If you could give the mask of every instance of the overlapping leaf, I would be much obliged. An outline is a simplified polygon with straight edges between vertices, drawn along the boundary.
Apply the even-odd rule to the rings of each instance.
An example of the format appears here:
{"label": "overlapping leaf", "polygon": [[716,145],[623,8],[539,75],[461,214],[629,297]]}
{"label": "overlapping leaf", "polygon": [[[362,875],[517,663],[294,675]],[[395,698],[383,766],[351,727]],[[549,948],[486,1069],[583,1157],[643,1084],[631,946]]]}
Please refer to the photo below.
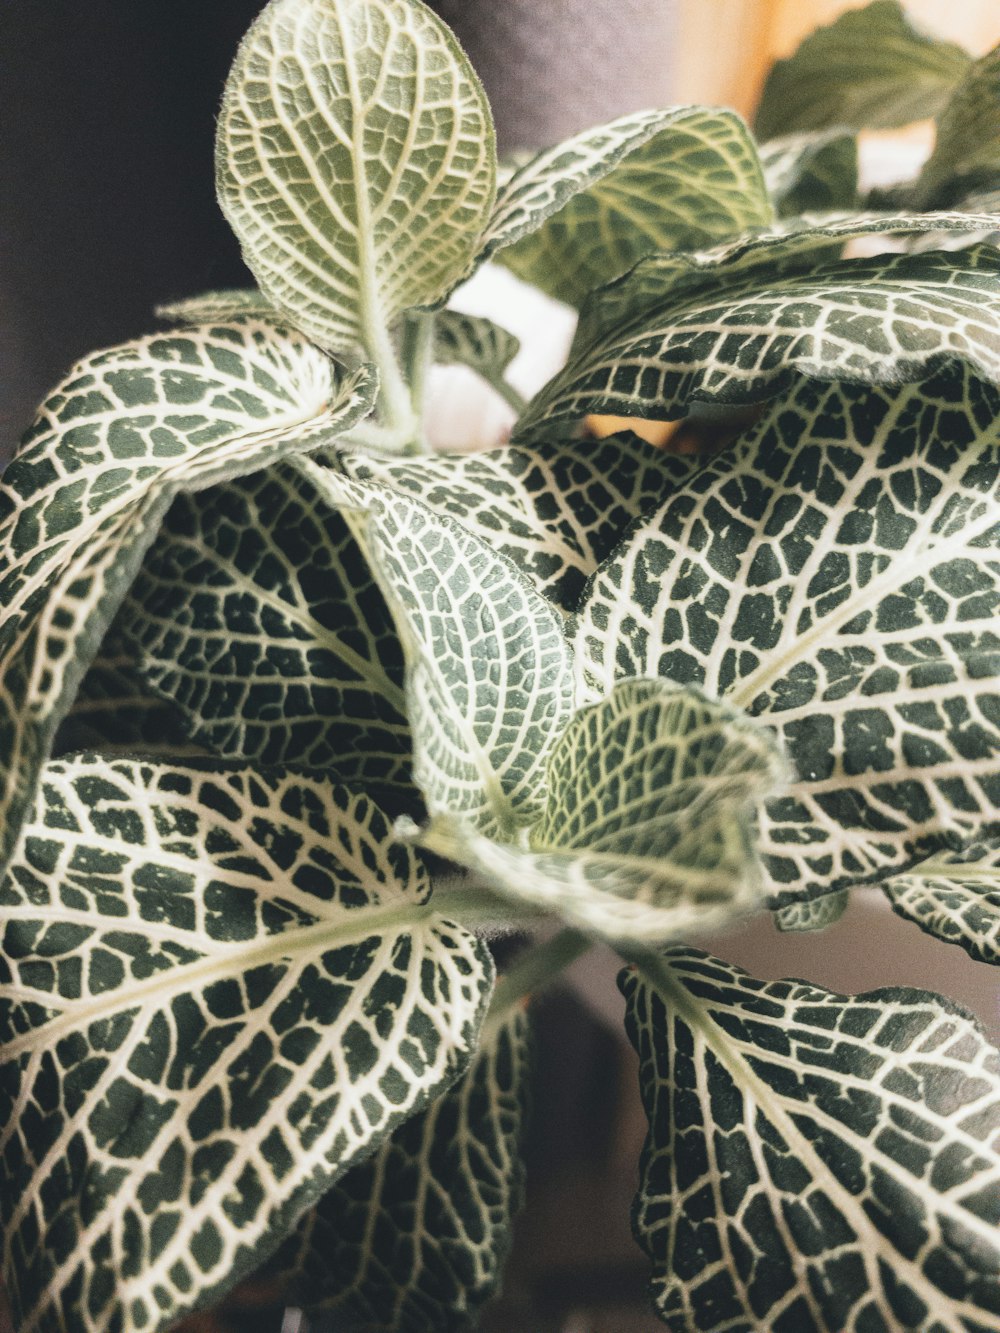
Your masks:
{"label": "overlapping leaf", "polygon": [[810,897],[888,874],[997,825],[1000,814],[1000,394],[955,367],[920,385],[889,391],[802,381],[728,455],[707,466],[635,530],[598,574],[580,616],[579,649],[586,673],[599,695],[617,679],[644,675],[694,683],[777,728],[798,777],[785,797],[768,803],[762,821],[761,848],[772,880],[792,897]]}
{"label": "overlapping leaf", "polygon": [[503,187],[484,239],[484,254],[500,251],[498,258],[520,276],[560,299],[579,306],[592,289],[624,273],[646,254],[663,249],[688,249],[706,245],[772,222],[773,214],[754,145],[740,117],[720,108],[680,107],[636,114],[588,131],[543,153],[527,164]]}
{"label": "overlapping leaf", "polygon": [[435,313],[434,325],[433,360],[440,365],[467,365],[488,382],[495,385],[502,381],[505,372],[519,351],[520,342],[513,334],[486,318],[466,314],[455,310],[446,309]]}
{"label": "overlapping leaf", "polygon": [[783,932],[807,932],[825,929],[839,920],[849,905],[850,890],[842,889],[811,899],[791,902],[775,911],[774,922],[777,929]]}
{"label": "overlapping leaf", "polygon": [[524,1176],[520,1155],[528,1076],[527,1018],[520,1010],[484,1039],[463,1078],[424,1112],[403,1124],[372,1158],[348,1172],[307,1217],[277,1260],[294,1274],[286,1297],[301,1309],[331,1313],[343,1333],[460,1333],[472,1325],[477,1310],[495,1291],[510,1244],[512,1220],[521,1203]]}
{"label": "overlapping leaf", "polygon": [[5,983],[0,1001],[0,1167],[8,1285],[22,1327],[52,1329],[165,1328],[251,1271],[335,1180],[457,1076],[468,1059],[492,972],[486,947],[426,905],[427,877],[412,852],[393,841],[388,820],[366,795],[295,773],[82,758],[48,766],[36,810],[1,889]]}
{"label": "overlapping leaf", "polygon": [[299,472],[280,466],[176,501],[143,565],[124,610],[123,627],[138,648],[144,679],[182,712],[193,740],[219,753],[269,764],[290,763],[335,771],[342,778],[407,784],[410,759],[409,729],[405,711],[402,650],[388,609],[349,527]]}
{"label": "overlapping leaf", "polygon": [[801,214],[839,211],[853,208],[856,202],[858,185],[858,152],[856,136],[841,129],[793,134],[772,140],[761,149],[761,161],[766,185],[778,217],[793,217]]}
{"label": "overlapping leaf", "polygon": [[279,457],[328,443],[370,409],[375,387],[369,371],[345,375],[299,335],[251,319],[225,326],[202,326],[146,339],[91,356],[78,364],[46,402],[0,485],[0,797],[0,862],[8,857],[53,735],[174,493],[254,470]]}
{"label": "overlapping leaf", "polygon": [[639,971],[623,974],[629,1035],[639,1054],[642,1094],[650,1124],[634,1216],[635,1235],[653,1262],[653,1294],[660,1317],[677,1333],[765,1329],[774,1333],[980,1333],[1000,1328],[1000,1057],[970,1016],[928,992],[888,989],[850,998],[798,981],[764,982],[697,951],[676,948]]}
{"label": "overlapping leaf", "polygon": [[966,191],[980,177],[994,178],[1000,166],[1000,48],[996,48],[981,59],[970,66],[938,120],[935,147],[914,186],[914,198],[919,207],[935,205],[939,199],[953,197],[962,182]]}
{"label": "overlapping leaf", "polygon": [[490,111],[478,79],[448,28],[423,5],[409,0],[272,0],[245,38],[227,84],[217,138],[219,199],[262,291],[324,347],[363,345],[382,361],[389,327],[403,310],[440,299],[464,271],[492,206],[495,188],[495,155]]}
{"label": "overlapping leaf", "polygon": [[876,129],[889,128],[931,116],[941,109],[970,66],[969,53],[952,43],[936,40],[913,25],[897,0],[877,0],[842,14],[833,24],[813,32],[790,58],[776,62],[768,76],[755,120],[755,131],[761,140],[801,130],[816,130],[839,126]]}
{"label": "overlapping leaf", "polygon": [[957,852],[941,852],[888,881],[883,887],[897,913],[938,939],[959,945],[975,960],[1000,965],[1000,836],[977,841]]}
{"label": "overlapping leaf", "polygon": [[785,770],[769,732],[696,692],[656,680],[622,681],[605,701],[577,712],[553,748],[549,764],[547,804],[524,844],[497,841],[448,813],[434,819],[420,837],[422,845],[474,870],[503,894],[560,915],[581,929],[615,941],[660,943],[689,931],[711,929],[756,906],[761,894],[759,868],[753,848],[753,807],[779,784]]}

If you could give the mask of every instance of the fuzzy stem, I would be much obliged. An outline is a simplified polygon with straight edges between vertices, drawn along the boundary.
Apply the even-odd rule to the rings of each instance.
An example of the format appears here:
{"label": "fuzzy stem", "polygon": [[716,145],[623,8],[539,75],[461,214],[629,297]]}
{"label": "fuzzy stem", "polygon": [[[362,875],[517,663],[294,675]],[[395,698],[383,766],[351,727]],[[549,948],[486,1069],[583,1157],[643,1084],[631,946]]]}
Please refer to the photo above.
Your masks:
{"label": "fuzzy stem", "polygon": [[563,970],[592,947],[593,940],[572,928],[565,928],[549,938],[532,943],[496,984],[483,1029],[483,1040],[487,1039],[496,1028],[500,1026],[512,1009],[521,1004],[528,996],[552,982]]}

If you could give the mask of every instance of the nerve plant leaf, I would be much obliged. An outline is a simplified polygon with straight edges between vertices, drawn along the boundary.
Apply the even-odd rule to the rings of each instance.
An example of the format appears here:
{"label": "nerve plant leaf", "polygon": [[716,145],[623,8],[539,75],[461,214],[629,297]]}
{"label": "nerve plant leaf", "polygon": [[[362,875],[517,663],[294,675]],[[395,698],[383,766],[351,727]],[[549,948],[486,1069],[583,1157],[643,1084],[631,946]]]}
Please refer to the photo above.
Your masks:
{"label": "nerve plant leaf", "polygon": [[947,943],[957,944],[978,961],[1000,965],[1000,836],[974,842],[960,851],[939,853],[886,882],[883,887],[896,912],[903,918],[913,921],[925,932]]}
{"label": "nerve plant leaf", "polygon": [[912,24],[897,0],[877,0],[843,14],[832,24],[810,34],[790,58],[776,62],[767,78],[755,120],[755,132],[762,141],[796,131],[844,127],[855,129],[888,129],[931,116],[941,109],[970,66],[970,55],[957,45],[932,38]]}
{"label": "nerve plant leaf", "polygon": [[578,646],[584,671],[598,697],[621,678],[646,675],[693,683],[776,728],[797,775],[786,795],[767,804],[762,818],[761,848],[771,879],[795,898],[819,896],[857,882],[885,877],[932,853],[979,835],[1000,823],[1000,398],[997,391],[952,367],[921,385],[892,390],[801,381],[730,453],[707,466],[636,528],[596,577],[580,616]]}
{"label": "nerve plant leaf", "polygon": [[956,197],[984,177],[995,179],[1000,165],[1000,46],[970,66],[938,119],[935,146],[913,187],[914,201],[918,206],[925,207]]}
{"label": "nerve plant leaf", "polygon": [[486,318],[466,314],[456,310],[445,309],[435,313],[434,320],[433,360],[438,365],[466,365],[491,384],[498,383],[519,351],[520,342],[513,334]]}
{"label": "nerve plant leaf", "polygon": [[161,320],[177,324],[224,322],[243,315],[251,315],[261,318],[283,319],[274,306],[257,287],[225,289],[210,291],[157,306],[154,313]]}
{"label": "nerve plant leaf", "polygon": [[778,217],[793,217],[801,214],[842,211],[852,209],[857,201],[858,178],[858,149],[856,135],[840,129],[793,134],[772,140],[759,151],[765,182]]}
{"label": "nerve plant leaf", "polygon": [[637,113],[580,134],[531,159],[501,190],[484,239],[483,256],[494,254],[517,274],[562,301],[578,306],[591,290],[629,270],[641,257],[654,251],[702,247],[774,221],[774,216],[753,142],[742,120],[732,111],[694,106]]}
{"label": "nerve plant leaf", "polygon": [[497,1287],[510,1244],[512,1221],[521,1204],[524,1174],[520,1152],[529,1071],[528,1020],[520,1010],[482,1041],[463,1077],[421,1114],[408,1119],[373,1156],[347,1173],[308,1215],[268,1271],[291,1271],[287,1299],[297,1307],[334,1316],[338,1333],[462,1333],[474,1325],[475,1314]]}
{"label": "nerve plant leaf", "polygon": [[0,1103],[3,1125],[0,1205],[7,1248],[4,1272],[21,1326],[56,1330],[165,1329],[254,1269],[343,1173],[452,1082],[468,1061],[492,974],[487,948],[427,905],[428,878],[412,852],[393,840],[388,820],[366,795],[300,774],[84,757],[47,767],[38,804],[1,890],[6,983],[0,995]]}
{"label": "nerve plant leaf", "polygon": [[622,974],[629,1035],[639,1055],[641,1088],[649,1124],[634,1215],[634,1233],[653,1263],[652,1291],[659,1316],[677,1333],[762,1329],[772,1333],[982,1333],[1000,1328],[1000,1057],[971,1017],[936,995],[914,990],[881,990],[852,998],[798,981],[764,982],[698,951],[676,948],[637,971]]}
{"label": "nerve plant leaf", "polygon": [[606,700],[577,712],[551,751],[546,807],[522,844],[491,838],[454,814],[435,817],[420,837],[420,845],[472,869],[507,896],[557,914],[583,930],[616,942],[657,944],[691,931],[712,929],[759,905],[762,882],[753,844],[755,806],[779,785],[785,769],[770,732],[698,692],[656,680],[620,681]]}
{"label": "nerve plant leaf", "polygon": [[174,494],[259,468],[280,457],[326,444],[370,410],[376,385],[367,369],[348,376],[299,335],[253,319],[226,326],[205,326],[148,338],[85,358],[47,400],[0,484],[0,741],[0,863],[8,858],[56,729]]}
{"label": "nerve plant leaf", "polygon": [[466,267],[491,209],[495,190],[495,151],[491,114],[478,78],[448,28],[418,0],[272,0],[245,37],[226,87],[217,140],[217,179],[221,206],[241,242],[248,265],[266,295],[323,347],[383,349],[388,328],[407,307],[434,303],[453,286]]}
{"label": "nerve plant leaf", "polygon": [[221,754],[271,764],[290,763],[333,772],[342,779],[408,784],[410,742],[404,702],[402,650],[386,603],[345,520],[292,468],[276,467],[176,501],[143,564],[121,614],[122,631],[136,647],[144,680],[183,713],[191,738]]}
{"label": "nerve plant leaf", "polygon": [[776,928],[783,932],[808,932],[822,930],[839,920],[846,910],[850,900],[850,890],[842,889],[808,900],[791,902],[776,910],[773,917]]}

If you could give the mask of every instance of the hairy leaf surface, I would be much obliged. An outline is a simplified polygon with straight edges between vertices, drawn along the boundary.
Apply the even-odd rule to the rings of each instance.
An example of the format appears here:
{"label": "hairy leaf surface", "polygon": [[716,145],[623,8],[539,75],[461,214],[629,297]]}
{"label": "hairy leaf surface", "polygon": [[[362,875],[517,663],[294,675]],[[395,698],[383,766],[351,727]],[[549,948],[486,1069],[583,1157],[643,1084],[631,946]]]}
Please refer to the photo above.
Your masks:
{"label": "hairy leaf surface", "polygon": [[448,28],[425,6],[412,0],[272,0],[245,37],[226,88],[217,140],[217,177],[220,201],[262,291],[324,347],[359,345],[383,352],[387,329],[406,308],[437,302],[463,273],[492,207],[495,189],[495,151],[491,115],[479,80]]}
{"label": "hairy leaf surface", "polygon": [[486,947],[427,906],[428,877],[410,850],[393,841],[389,821],[366,795],[300,774],[81,757],[47,767],[38,805],[1,889],[6,979],[0,999],[0,1165],[7,1282],[22,1326],[49,1329],[167,1328],[187,1311],[219,1295],[268,1256],[304,1209],[460,1073],[468,1059],[492,972]]}
{"label": "hairy leaf surface", "polygon": [[939,853],[886,882],[883,887],[896,912],[905,919],[913,921],[925,932],[945,942],[960,945],[974,960],[1000,965],[1000,836],[974,842],[960,851]]}
{"label": "hairy leaf surface", "polygon": [[767,78],[755,120],[755,132],[762,141],[799,130],[818,130],[841,125],[860,130],[892,128],[931,116],[941,109],[970,66],[970,55],[957,45],[932,38],[913,25],[897,0],[875,0],[861,8],[845,12],[832,24],[810,34],[790,58],[776,62]]}
{"label": "hairy leaf surface", "polygon": [[299,335],[251,319],[227,326],[202,326],[148,338],[85,358],[47,400],[0,484],[0,863],[8,857],[56,728],[174,494],[255,470],[280,457],[326,444],[371,409],[376,385],[367,369],[348,376]]}
{"label": "hairy leaf surface", "polygon": [[858,180],[858,152],[856,135],[840,129],[786,135],[772,140],[761,149],[761,161],[766,185],[778,217],[794,217],[801,214],[839,211],[853,208],[857,200]]}
{"label": "hairy leaf surface", "polygon": [[580,618],[578,646],[585,674],[600,695],[617,679],[643,675],[693,683],[777,728],[797,776],[786,796],[768,803],[762,821],[761,847],[771,879],[793,897],[811,897],[889,874],[997,824],[1000,814],[1000,395],[954,367],[923,384],[891,391],[803,381],[727,454],[710,464],[638,526],[596,577]]}
{"label": "hairy leaf surface", "polygon": [[846,997],[800,981],[764,982],[698,951],[676,948],[637,971],[622,974],[628,1032],[640,1058],[641,1087],[649,1124],[634,1215],[636,1237],[653,1262],[653,1294],[660,1317],[676,1333],[765,1329],[774,1333],[983,1333],[1000,1329],[1000,1056],[969,1015],[926,991],[886,990]]}

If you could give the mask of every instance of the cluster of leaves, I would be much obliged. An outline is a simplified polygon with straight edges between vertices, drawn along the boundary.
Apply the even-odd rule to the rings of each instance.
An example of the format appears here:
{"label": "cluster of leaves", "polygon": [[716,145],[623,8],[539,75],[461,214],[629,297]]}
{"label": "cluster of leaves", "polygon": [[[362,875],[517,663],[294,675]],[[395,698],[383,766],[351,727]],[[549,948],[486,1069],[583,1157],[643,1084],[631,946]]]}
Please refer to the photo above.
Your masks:
{"label": "cluster of leaves", "polygon": [[[975,1332],[1000,1328],[1000,1059],[970,1017],[919,991],[844,997],[800,982],[764,983],[676,942],[767,903],[786,929],[833,921],[854,886],[880,883],[899,912],[986,962],[1000,962],[1000,253],[983,240],[1000,174],[1000,67],[919,35],[883,0],[817,34],[771,76],[754,139],[732,112],[693,107],[631,115],[535,156],[498,187],[490,109],[452,34],[417,0],[271,0],[243,43],[228,84],[217,138],[219,194],[259,288],[210,294],[161,311],[177,328],[84,359],[45,403],[0,488],[0,899],[0,1198],[7,1281],[21,1330],[162,1330],[266,1262],[301,1307],[336,1310],[339,1329],[466,1329],[496,1286],[522,1184],[518,1151],[527,1074],[525,993],[595,938],[616,946],[650,1125],[635,1219],[661,1317],[674,1330]],[[470,457],[427,457],[418,407],[428,365],[462,361],[500,389],[517,344],[505,331],[441,307],[453,289],[490,257],[581,310],[569,363],[524,411],[509,447]],[[918,180],[867,212],[857,199],[856,129],[904,121],[931,99],[940,112],[938,146]],[[580,421],[593,412],[721,425],[726,448],[689,457],[658,452],[631,435],[582,439]],[[563,922],[495,986],[485,928]],[[892,235],[893,252],[844,258],[847,241]]]}

